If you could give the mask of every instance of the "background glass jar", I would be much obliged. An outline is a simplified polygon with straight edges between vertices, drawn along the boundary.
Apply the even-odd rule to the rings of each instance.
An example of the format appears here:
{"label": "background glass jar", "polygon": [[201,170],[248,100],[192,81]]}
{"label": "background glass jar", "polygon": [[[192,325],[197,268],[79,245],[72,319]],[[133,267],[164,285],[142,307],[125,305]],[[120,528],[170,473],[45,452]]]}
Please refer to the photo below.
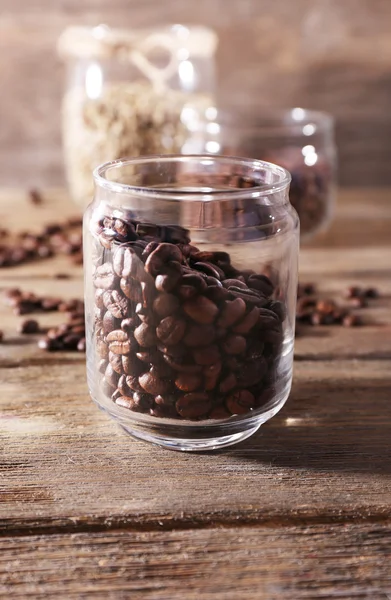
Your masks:
{"label": "background glass jar", "polygon": [[84,217],[84,251],[88,384],[92,398],[134,436],[179,450],[201,450],[226,446],[245,439],[282,407],[290,391],[293,359],[299,228],[298,216],[288,201],[289,174],[282,168],[261,161],[204,155],[149,157],[107,163],[95,170],[95,197]]}
{"label": "background glass jar", "polygon": [[304,240],[327,228],[332,217],[336,186],[336,174],[337,154],[334,139],[334,122],[329,114],[298,108],[267,112],[260,115],[251,111],[243,112],[224,112],[209,108],[205,113],[205,119],[187,142],[187,151],[252,157],[272,162],[282,166],[291,173],[290,200],[300,217],[301,235]]}
{"label": "background glass jar", "polygon": [[104,161],[123,157],[180,152],[194,122],[213,103],[214,79],[214,59],[217,37],[213,31],[204,27],[174,25],[146,30],[120,30],[102,26],[93,28],[77,27],[67,28],[59,39],[58,50],[67,63],[67,85],[63,103],[63,139],[66,171],[70,192],[73,199],[85,206],[91,201],[93,190],[92,170]]}

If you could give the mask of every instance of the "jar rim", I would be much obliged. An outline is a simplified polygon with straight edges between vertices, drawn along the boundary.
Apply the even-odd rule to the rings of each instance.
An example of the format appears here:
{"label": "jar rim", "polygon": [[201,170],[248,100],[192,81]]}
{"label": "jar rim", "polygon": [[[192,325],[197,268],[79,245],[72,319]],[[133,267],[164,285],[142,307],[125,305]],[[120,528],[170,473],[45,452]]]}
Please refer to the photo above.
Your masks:
{"label": "jar rim", "polygon": [[335,123],[334,117],[329,113],[325,111],[321,111],[300,107],[269,109],[263,110],[257,109],[258,113],[252,110],[245,111],[234,107],[221,109],[217,106],[205,113],[205,118],[200,120],[200,127],[206,129],[210,123],[215,123],[223,127],[231,127],[241,131],[251,130],[255,136],[258,132],[270,135],[286,135],[287,133],[308,136],[313,135],[320,131],[332,131]]}
{"label": "jar rim", "polygon": [[[133,158],[124,158],[106,162],[96,167],[93,172],[95,186],[109,191],[113,193],[125,194],[153,199],[177,202],[188,201],[192,202],[196,200],[204,202],[223,201],[228,201],[269,196],[288,189],[291,179],[291,175],[286,169],[275,164],[257,159],[209,154],[190,154],[186,155],[174,154],[152,155]],[[273,183],[264,183],[246,188],[240,188],[232,187],[216,190],[206,187],[196,191],[185,191],[178,188],[160,188],[127,184],[111,180],[105,177],[110,169],[117,169],[131,165],[145,165],[155,163],[173,163],[178,162],[183,163],[196,161],[207,166],[217,162],[228,165],[233,164],[249,169],[249,173],[242,173],[243,177],[247,177],[252,171],[267,170],[277,176],[277,181]]]}
{"label": "jar rim", "polygon": [[59,55],[64,58],[99,58],[103,59],[112,57],[128,48],[128,50],[139,45],[143,46],[150,40],[157,38],[157,43],[162,36],[171,40],[172,50],[179,51],[184,48],[188,50],[190,55],[197,56],[211,57],[215,52],[218,42],[217,33],[211,28],[201,25],[169,24],[156,27],[127,29],[123,28],[114,28],[102,24],[94,27],[82,26],[71,26],[66,28],[59,37],[57,44],[57,50]]}

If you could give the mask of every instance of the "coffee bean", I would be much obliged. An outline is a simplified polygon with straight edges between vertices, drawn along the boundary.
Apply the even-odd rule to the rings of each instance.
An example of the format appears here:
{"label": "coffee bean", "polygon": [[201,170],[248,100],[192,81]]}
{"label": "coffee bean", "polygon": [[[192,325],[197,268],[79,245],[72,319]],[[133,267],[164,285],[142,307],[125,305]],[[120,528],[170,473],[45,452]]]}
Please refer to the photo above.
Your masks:
{"label": "coffee bean", "polygon": [[111,387],[116,388],[116,387],[118,383],[119,377],[118,373],[115,372],[111,364],[108,364],[105,371],[105,378],[106,382],[110,384]]}
{"label": "coffee bean", "polygon": [[106,290],[113,289],[116,284],[116,276],[111,265],[109,263],[105,263],[97,268],[94,275],[94,284],[96,288],[100,288]]}
{"label": "coffee bean", "polygon": [[121,358],[122,366],[121,371],[117,372],[123,372],[127,375],[132,376],[139,376],[145,369],[144,364],[139,360],[135,354],[132,353],[128,355],[122,355]]}
{"label": "coffee bean", "polygon": [[107,345],[103,339],[97,338],[96,340],[96,344],[97,352],[100,357],[100,358],[105,359],[108,357],[109,353],[109,349],[108,344]]}
{"label": "coffee bean", "polygon": [[222,367],[222,363],[219,361],[215,363],[205,367],[203,370],[204,376],[204,380],[205,390],[209,391],[214,389],[216,386],[221,373]]}
{"label": "coffee bean", "polygon": [[115,290],[104,292],[103,297],[103,304],[107,309],[114,317],[122,319],[126,317],[129,310],[129,304],[127,299],[119,292]]}
{"label": "coffee bean", "polygon": [[259,310],[257,307],[253,307],[250,311],[240,322],[235,325],[232,329],[235,333],[244,334],[248,334],[251,329],[256,325],[259,319]]}
{"label": "coffee bean", "polygon": [[172,316],[168,316],[162,320],[156,329],[156,334],[160,341],[168,345],[175,345],[179,343],[183,337],[186,329],[186,323],[183,319],[174,317]]}
{"label": "coffee bean", "polygon": [[275,327],[280,322],[276,314],[272,311],[265,308],[259,308],[259,316],[258,320],[257,327],[261,329],[269,329]]}
{"label": "coffee bean", "polygon": [[192,319],[198,323],[205,324],[211,324],[215,319],[219,311],[216,305],[210,300],[204,296],[200,296],[187,301],[183,305],[183,309]]}
{"label": "coffee bean", "polygon": [[161,243],[148,257],[145,264],[145,270],[154,277],[158,277],[162,272],[164,273],[168,263],[175,262],[180,263],[182,260],[182,254],[179,248],[173,244],[165,243]]}
{"label": "coffee bean", "polygon": [[222,344],[222,348],[224,352],[230,355],[236,355],[245,352],[246,348],[246,339],[239,335],[230,335],[224,340]]}
{"label": "coffee bean", "polygon": [[157,418],[177,419],[178,418],[178,414],[174,406],[159,405],[155,405],[154,407],[150,409],[150,415]]}
{"label": "coffee bean", "polygon": [[199,275],[191,273],[183,275],[179,282],[178,293],[181,298],[185,300],[189,299],[200,293],[204,292],[208,287],[205,279]]}
{"label": "coffee bean", "polygon": [[237,298],[234,300],[225,302],[220,315],[219,319],[217,320],[217,324],[222,327],[229,327],[243,318],[246,312],[246,305],[245,301],[241,298]]}
{"label": "coffee bean", "polygon": [[137,303],[142,301],[142,292],[140,284],[137,280],[130,277],[126,278],[122,278],[120,281],[120,287],[125,296],[131,300]]}
{"label": "coffee bean", "polygon": [[286,309],[286,307],[284,303],[280,301],[274,301],[270,303],[269,308],[269,309],[275,313],[282,323],[286,318],[287,314]]}
{"label": "coffee bean", "polygon": [[195,419],[200,418],[207,415],[211,407],[211,402],[209,398],[208,394],[202,393],[189,393],[182,396],[177,400],[176,405],[176,410],[183,418],[188,419]]}
{"label": "coffee bean", "polygon": [[208,276],[203,280],[206,282],[207,286],[212,286],[223,287],[221,281],[212,276]]}
{"label": "coffee bean", "polygon": [[267,365],[266,360],[262,358],[263,359],[252,360],[246,361],[246,362],[238,373],[237,375],[239,384],[242,388],[243,387],[247,388],[257,384],[262,380],[266,373],[267,369]]}
{"label": "coffee bean", "polygon": [[130,396],[114,396],[114,393],[112,397],[112,398],[117,405],[123,408],[127,408],[128,409],[133,410],[134,403],[133,402],[133,398]]}
{"label": "coffee bean", "polygon": [[348,327],[358,326],[362,324],[362,322],[359,316],[353,314],[349,314],[344,317],[343,322],[343,326]]}
{"label": "coffee bean", "polygon": [[130,337],[127,333],[120,329],[112,331],[105,337],[109,346],[110,351],[115,354],[125,355],[137,349],[137,345],[132,337]]}
{"label": "coffee bean", "polygon": [[231,296],[229,291],[221,286],[223,285],[218,286],[214,285],[207,288],[205,294],[210,300],[218,305],[222,304],[224,301],[229,300]]}
{"label": "coffee bean", "polygon": [[223,287],[227,288],[233,287],[248,290],[248,286],[244,283],[241,281],[237,279],[225,279],[222,283]]}
{"label": "coffee bean", "polygon": [[97,289],[95,292],[95,304],[96,308],[101,309],[105,308],[105,306],[103,300],[103,295],[107,293],[105,290],[101,289]]}
{"label": "coffee bean", "polygon": [[363,291],[361,287],[355,286],[349,286],[345,292],[344,295],[347,299],[355,298],[361,296]]}
{"label": "coffee bean", "polygon": [[137,352],[136,356],[141,362],[146,363],[152,363],[159,359],[157,351],[155,348],[150,348],[149,350],[145,350]]}
{"label": "coffee bean", "polygon": [[193,351],[193,355],[195,362],[199,365],[207,366],[215,363],[219,361],[220,357],[220,353],[218,347],[215,345],[211,345],[204,348],[196,349]]}
{"label": "coffee bean", "polygon": [[237,384],[237,380],[236,376],[232,373],[230,373],[222,380],[219,386],[219,391],[223,394],[227,393],[233,389]]}
{"label": "coffee bean", "polygon": [[158,343],[160,344],[157,345],[157,349],[163,354],[170,356],[174,358],[180,358],[180,359],[184,357],[187,351],[187,348],[181,343],[174,345],[170,345],[166,346],[163,344]]}
{"label": "coffee bean", "polygon": [[150,369],[150,373],[155,376],[161,378],[166,379],[170,379],[174,377],[174,373],[172,369],[167,363],[162,360],[162,361],[153,365]]}
{"label": "coffee bean", "polygon": [[118,354],[114,354],[113,352],[109,352],[108,358],[111,366],[114,371],[121,375],[125,372],[124,371],[122,361],[122,356]]}
{"label": "coffee bean", "polygon": [[227,408],[232,415],[236,414],[238,415],[245,414],[250,411],[255,407],[255,399],[252,393],[247,390],[240,390],[231,394],[227,399],[226,404]]}
{"label": "coffee bean", "polygon": [[255,274],[257,275],[251,275],[248,279],[248,287],[258,291],[265,295],[265,296],[270,297],[273,293],[274,289],[274,285],[266,275],[261,275]]}
{"label": "coffee bean", "polygon": [[4,340],[4,333],[1,329],[0,331],[0,342],[1,344]]}
{"label": "coffee bean", "polygon": [[148,348],[156,345],[157,341],[156,333],[154,327],[146,323],[141,323],[134,331],[134,336],[136,340],[140,345],[140,346],[144,348]]}
{"label": "coffee bean", "polygon": [[224,252],[218,252],[201,251],[193,254],[193,259],[199,262],[209,262],[221,266],[221,264],[225,264],[230,265],[230,257],[228,253]]}
{"label": "coffee bean", "polygon": [[183,373],[198,373],[202,371],[202,366],[198,364],[191,363],[186,363],[179,360],[168,355],[164,354],[163,359],[176,371]]}
{"label": "coffee bean", "polygon": [[110,311],[106,311],[106,312],[103,317],[102,324],[104,334],[107,334],[114,330],[118,329],[118,328],[120,324],[120,320],[116,318],[112,315]]}
{"label": "coffee bean", "polygon": [[104,375],[105,371],[107,367],[107,360],[103,359],[100,359],[98,363],[98,372]]}
{"label": "coffee bean", "polygon": [[359,308],[363,308],[368,307],[368,302],[365,296],[363,295],[352,298],[350,301],[350,305],[353,307]]}
{"label": "coffee bean", "polygon": [[155,396],[157,395],[161,395],[168,391],[170,387],[170,383],[166,380],[159,378],[155,376],[149,372],[147,372],[139,377],[139,382],[141,386],[146,392]]}
{"label": "coffee bean", "polygon": [[195,390],[201,386],[202,380],[200,376],[196,374],[182,373],[176,378],[175,383],[176,387],[181,390],[187,392],[191,392]]}
{"label": "coffee bean", "polygon": [[37,321],[32,319],[27,319],[29,320],[25,320],[19,325],[18,330],[18,332],[24,334],[33,334],[38,332],[39,330],[39,325]]}
{"label": "coffee bean", "polygon": [[175,295],[166,293],[160,293],[155,299],[153,303],[153,308],[154,312],[158,315],[163,318],[172,315],[179,310],[179,301]]}
{"label": "coffee bean", "polygon": [[230,417],[232,413],[229,413],[223,405],[221,405],[216,407],[210,412],[209,417],[210,419],[217,420],[225,419]]}
{"label": "coffee bean", "polygon": [[224,279],[225,275],[224,271],[218,267],[218,266],[208,262],[195,262],[193,266],[195,270],[201,271],[207,275],[207,276],[211,276],[219,280]]}
{"label": "coffee bean", "polygon": [[211,344],[215,340],[216,336],[216,332],[215,328],[211,325],[199,325],[194,324],[189,326],[185,335],[183,341],[186,345],[190,347],[207,346]]}
{"label": "coffee bean", "polygon": [[122,320],[121,325],[121,329],[125,331],[126,332],[132,331],[139,323],[139,321],[137,317],[136,318],[130,317],[131,318],[126,318]]}
{"label": "coffee bean", "polygon": [[173,407],[175,403],[177,398],[176,395],[166,393],[168,394],[160,395],[159,395],[155,397],[155,403],[160,406]]}
{"label": "coffee bean", "polygon": [[379,298],[380,296],[379,290],[376,288],[367,288],[364,292],[366,298],[375,299]]}
{"label": "coffee bean", "polygon": [[80,338],[78,343],[77,346],[77,351],[82,352],[86,352],[86,339],[87,338],[83,337],[81,338]]}
{"label": "coffee bean", "polygon": [[252,290],[248,289],[245,290],[241,288],[232,286],[229,289],[229,293],[235,298],[240,298],[244,300],[247,304],[251,305],[255,305],[260,307],[265,305],[268,303],[268,299],[264,296],[261,296]]}
{"label": "coffee bean", "polygon": [[182,275],[182,270],[181,265],[177,262],[171,262],[165,269],[165,273],[157,275],[155,282],[155,286],[158,291],[163,292],[171,292],[175,287],[179,281]]}

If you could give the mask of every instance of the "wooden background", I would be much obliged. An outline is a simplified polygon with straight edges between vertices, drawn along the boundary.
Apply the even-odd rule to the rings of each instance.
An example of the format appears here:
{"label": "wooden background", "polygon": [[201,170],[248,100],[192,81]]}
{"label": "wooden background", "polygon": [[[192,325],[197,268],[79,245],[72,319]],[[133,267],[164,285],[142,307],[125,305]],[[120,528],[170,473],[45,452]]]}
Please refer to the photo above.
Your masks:
{"label": "wooden background", "polygon": [[0,0],[0,185],[19,187],[35,185],[62,185],[63,177],[60,132],[60,105],[63,72],[55,52],[56,38],[67,25],[81,23],[92,25],[103,23],[132,27],[153,25],[165,22],[203,23],[217,28],[221,39],[218,55],[220,99],[226,104],[278,105],[293,106],[298,105],[330,111],[337,118],[341,184],[347,185],[391,185],[391,154],[391,0],[82,0]]}

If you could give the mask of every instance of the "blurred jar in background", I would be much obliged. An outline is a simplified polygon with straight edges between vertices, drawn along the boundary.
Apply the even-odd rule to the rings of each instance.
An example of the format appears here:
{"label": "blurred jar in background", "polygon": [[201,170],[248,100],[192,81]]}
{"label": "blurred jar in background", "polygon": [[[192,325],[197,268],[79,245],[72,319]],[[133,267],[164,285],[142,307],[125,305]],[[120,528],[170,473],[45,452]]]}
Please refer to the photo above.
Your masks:
{"label": "blurred jar in background", "polygon": [[214,79],[214,55],[217,44],[217,36],[212,30],[202,27],[175,25],[154,29],[133,31],[113,29],[103,25],[94,28],[72,27],[65,30],[58,42],[59,55],[67,61],[67,81],[63,104],[63,138],[66,174],[72,199],[85,206],[89,203],[93,192],[92,170],[99,164],[119,157],[174,153],[181,152],[190,132],[197,129],[196,122],[203,117],[207,108],[213,104]]}
{"label": "blurred jar in background", "polygon": [[187,147],[188,151],[205,151],[209,153],[256,158],[277,164],[288,170],[291,174],[290,200],[299,215],[301,224],[301,239],[308,239],[328,226],[332,216],[336,185],[336,174],[337,154],[334,138],[334,123],[332,117],[325,113],[297,108],[267,112],[261,115],[233,111],[226,113],[210,107],[205,112],[205,119],[197,133],[193,133],[193,138],[188,140]]}

